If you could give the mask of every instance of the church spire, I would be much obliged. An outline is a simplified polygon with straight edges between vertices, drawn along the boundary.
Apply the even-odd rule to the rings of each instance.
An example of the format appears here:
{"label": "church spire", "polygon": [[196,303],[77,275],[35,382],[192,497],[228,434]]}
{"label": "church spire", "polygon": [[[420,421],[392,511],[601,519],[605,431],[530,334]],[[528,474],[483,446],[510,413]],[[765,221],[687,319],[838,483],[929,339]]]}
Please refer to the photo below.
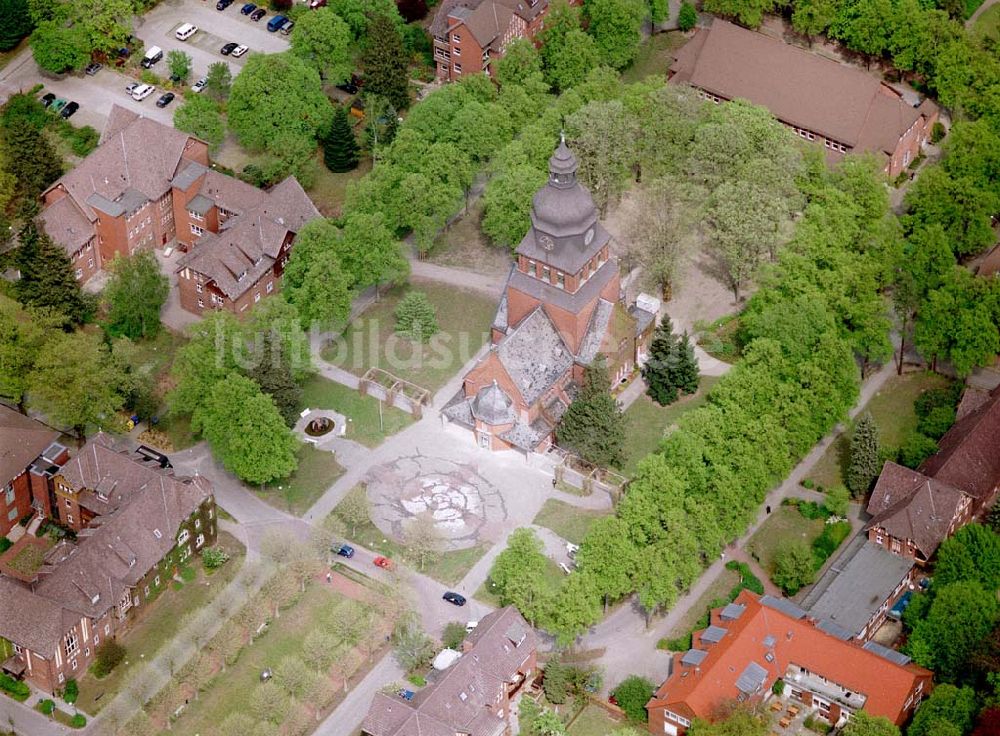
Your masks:
{"label": "church spire", "polygon": [[554,187],[562,189],[568,189],[575,185],[578,163],[575,156],[566,145],[564,131],[560,137],[560,143],[549,161],[549,169],[550,173],[549,184]]}

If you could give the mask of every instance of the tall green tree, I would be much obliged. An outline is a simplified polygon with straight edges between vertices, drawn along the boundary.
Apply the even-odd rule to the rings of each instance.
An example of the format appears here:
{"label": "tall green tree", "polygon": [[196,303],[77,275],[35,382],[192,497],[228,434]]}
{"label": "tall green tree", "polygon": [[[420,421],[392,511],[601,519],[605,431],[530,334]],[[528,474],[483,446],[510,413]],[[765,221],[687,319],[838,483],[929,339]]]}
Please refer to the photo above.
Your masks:
{"label": "tall green tree", "polygon": [[404,256],[401,243],[388,226],[383,215],[379,213],[352,212],[343,217],[343,226],[336,247],[339,259],[352,279],[352,287],[358,290],[375,284],[377,297],[379,284],[387,282],[399,282],[409,274],[409,263]]}
{"label": "tall green tree", "polygon": [[202,404],[215,384],[223,380],[230,372],[235,371],[245,353],[241,327],[232,314],[226,311],[219,310],[212,312],[189,328],[189,341],[178,350],[169,371],[174,386],[166,397],[171,412],[178,414],[191,414]]}
{"label": "tall green tree", "polygon": [[748,707],[736,707],[724,717],[711,723],[699,719],[695,720],[688,733],[692,736],[766,736],[770,730],[770,720]]}
{"label": "tall green tree", "polygon": [[67,26],[66,21],[60,20],[48,20],[38,24],[30,39],[33,58],[40,68],[46,71],[57,74],[83,67],[89,61],[91,49],[86,30],[78,25]]}
{"label": "tall green tree", "polygon": [[511,248],[516,247],[527,232],[530,226],[531,202],[532,195],[547,181],[546,171],[525,163],[518,166],[507,168],[489,180],[483,196],[484,210],[481,226],[483,231],[495,245]]}
{"label": "tall green tree", "polygon": [[599,355],[584,371],[584,384],[579,394],[566,411],[556,431],[559,444],[574,452],[589,462],[601,466],[620,466],[624,460],[625,430],[623,412],[609,392],[610,382],[603,355]]}
{"label": "tall green tree", "polygon": [[352,53],[353,37],[349,26],[328,7],[321,7],[299,17],[291,34],[291,52],[300,57],[317,71],[323,79],[332,84],[340,84],[348,80],[353,70]]}
{"label": "tall green tree", "polygon": [[617,600],[631,591],[632,561],[636,554],[636,549],[630,538],[627,526],[617,516],[599,518],[589,529],[587,535],[587,544],[582,545],[576,556],[575,562],[581,573],[593,578],[596,586],[605,599],[605,609],[610,601]]}
{"label": "tall green tree", "polygon": [[503,56],[496,63],[496,78],[501,87],[509,85],[524,85],[541,74],[542,69],[540,53],[532,41],[526,38],[516,38],[505,47]]}
{"label": "tall green tree", "polygon": [[107,324],[112,334],[124,335],[134,340],[155,335],[161,327],[160,311],[167,298],[169,291],[168,279],[161,271],[155,256],[151,250],[141,250],[128,257],[117,257],[110,265],[111,277],[103,293],[103,298],[108,309]]}
{"label": "tall green tree", "polygon": [[654,332],[650,345],[648,358],[642,369],[642,376],[647,385],[647,394],[655,401],[663,407],[677,401],[679,388],[674,382],[669,363],[676,350],[677,339],[672,331],[669,317],[664,316]]}
{"label": "tall green tree", "polygon": [[58,154],[41,131],[28,118],[18,115],[5,118],[5,123],[0,135],[5,170],[15,178],[17,190],[23,199],[34,200],[63,173],[63,163]]}
{"label": "tall green tree", "polygon": [[692,343],[686,330],[677,343],[675,350],[675,359],[673,363],[673,381],[682,394],[694,394],[698,389],[700,378],[699,367]]}
{"label": "tall green tree", "polygon": [[236,373],[231,373],[211,387],[204,401],[192,414],[192,428],[206,439],[217,457],[228,470],[244,481],[257,484],[263,484],[289,476],[297,467],[296,453],[299,443],[286,425],[272,398],[264,394],[254,381]]}
{"label": "tall green tree", "polygon": [[295,250],[284,276],[283,292],[289,302],[297,308],[304,328],[314,324],[324,329],[341,329],[346,323],[350,315],[352,292],[349,278],[334,251],[322,251],[314,254],[308,262],[302,259],[293,267],[296,254]]}
{"label": "tall green tree", "polygon": [[175,112],[174,117],[174,125],[177,129],[191,134],[207,142],[213,150],[217,149],[224,139],[225,135],[225,123],[218,106],[213,100],[206,96],[198,95],[189,95]]}
{"label": "tall green tree", "polygon": [[286,424],[291,427],[297,422],[302,405],[302,389],[295,380],[281,342],[271,332],[265,332],[260,337],[254,352],[255,363],[247,372],[247,376],[259,386],[262,392],[270,396]]}
{"label": "tall green tree", "polygon": [[367,32],[367,45],[363,54],[362,64],[365,75],[366,92],[384,98],[398,110],[406,109],[410,105],[408,67],[408,57],[404,49],[402,36],[398,27],[388,15],[380,13],[371,18]]}
{"label": "tall green tree", "polygon": [[330,128],[322,140],[324,163],[328,170],[337,173],[343,173],[357,168],[359,160],[359,151],[357,141],[350,123],[346,109],[342,105],[335,108]]}
{"label": "tall green tree", "polygon": [[397,334],[418,342],[426,342],[439,331],[436,315],[436,308],[430,301],[425,293],[420,291],[409,291],[397,305],[394,313],[396,320],[394,329]]}
{"label": "tall green tree", "polygon": [[733,18],[742,24],[752,28],[757,28],[763,19],[764,14],[773,11],[776,5],[775,0],[708,0],[704,4],[704,10]]}
{"label": "tall green tree", "polygon": [[567,118],[565,122],[567,141],[579,161],[578,175],[589,190],[600,212],[604,215],[610,203],[617,200],[631,178],[631,166],[634,161],[638,131],[638,123],[619,100],[607,101],[592,101]]}
{"label": "tall green tree", "polygon": [[55,336],[64,323],[62,315],[51,315],[47,310],[23,311],[11,300],[0,300],[0,396],[16,404],[21,412],[25,412],[25,395],[29,387],[33,368],[48,340]]}
{"label": "tall green tree", "polygon": [[205,93],[211,98],[219,102],[223,101],[229,97],[232,87],[232,75],[227,63],[219,61],[209,65],[206,80]]}
{"label": "tall green tree", "polygon": [[635,722],[643,722],[647,720],[646,704],[652,697],[656,689],[655,684],[646,678],[636,675],[631,675],[621,682],[612,692],[618,704],[630,719]]}
{"label": "tall green tree", "polygon": [[975,690],[969,687],[958,688],[947,683],[936,686],[928,699],[921,703],[907,731],[907,736],[940,736],[942,727],[954,727],[956,735],[967,734],[972,728],[978,708]]}
{"label": "tall green tree", "polygon": [[771,576],[774,583],[783,589],[786,595],[794,595],[803,587],[811,583],[815,576],[814,556],[809,546],[801,540],[794,540],[781,548],[775,556],[774,569]]}
{"label": "tall green tree", "polygon": [[63,249],[52,242],[50,238],[42,232],[36,222],[30,221],[23,226],[19,234],[20,245],[15,253],[14,262],[21,276],[15,283],[15,294],[23,305],[39,309],[49,309],[64,316],[66,324],[82,322],[87,316],[88,308],[72,269],[71,262]]}
{"label": "tall green tree", "polygon": [[886,718],[881,716],[873,716],[860,709],[853,714],[842,732],[846,736],[900,736],[900,730],[896,725]]}
{"label": "tall green tree", "polygon": [[633,61],[642,38],[641,33],[642,25],[648,14],[648,7],[644,0],[588,0],[585,5],[585,12],[589,22],[587,31],[595,40],[603,63],[615,69],[621,70]]}
{"label": "tall green tree", "polygon": [[532,625],[536,625],[543,619],[551,593],[545,582],[545,571],[549,563],[543,552],[543,543],[531,528],[518,528],[508,538],[506,547],[495,559],[488,579],[492,589],[497,595],[502,605],[513,604]]}
{"label": "tall green tree", "polygon": [[850,459],[846,479],[846,485],[856,497],[863,497],[871,488],[881,469],[881,453],[878,428],[870,413],[865,412],[859,420],[856,426],[850,442]]}
{"label": "tall green tree", "polygon": [[545,70],[545,77],[552,86],[561,91],[569,90],[584,82],[590,72],[600,65],[600,51],[593,37],[589,35],[579,28],[573,28],[555,42],[556,46],[548,55]]}
{"label": "tall green tree", "polygon": [[549,76],[554,57],[562,52],[565,45],[565,39],[571,30],[580,30],[580,11],[578,7],[569,4],[568,0],[553,0],[546,15],[538,38],[540,45],[540,53],[546,78],[550,83],[555,84],[553,79]]}
{"label": "tall green tree", "polygon": [[191,72],[192,62],[191,56],[185,52],[180,50],[172,50],[167,53],[167,64],[171,75],[179,78],[182,82],[187,80]]}
{"label": "tall green tree", "polygon": [[834,0],[799,0],[795,4],[791,19],[793,28],[799,33],[804,35],[812,42],[813,37],[822,34],[835,19],[838,5]]}
{"label": "tall green tree", "polygon": [[37,358],[29,382],[31,404],[45,415],[51,423],[70,428],[80,442],[84,442],[86,429],[90,424],[110,429],[116,427],[117,421],[115,414],[124,404],[120,389],[123,379],[112,361],[107,347],[100,335],[82,332],[69,333],[55,333],[47,342],[45,348]]}
{"label": "tall green tree", "polygon": [[943,542],[938,550],[934,572],[936,585],[947,585],[954,582],[973,581],[981,583],[986,590],[1000,589],[1000,536],[990,527],[975,523],[962,527],[954,535]]}
{"label": "tall green tree", "polygon": [[0,17],[5,19],[4,27],[0,31],[0,51],[7,51],[14,48],[22,39],[30,33],[34,25],[29,9],[27,0],[0,0]]}

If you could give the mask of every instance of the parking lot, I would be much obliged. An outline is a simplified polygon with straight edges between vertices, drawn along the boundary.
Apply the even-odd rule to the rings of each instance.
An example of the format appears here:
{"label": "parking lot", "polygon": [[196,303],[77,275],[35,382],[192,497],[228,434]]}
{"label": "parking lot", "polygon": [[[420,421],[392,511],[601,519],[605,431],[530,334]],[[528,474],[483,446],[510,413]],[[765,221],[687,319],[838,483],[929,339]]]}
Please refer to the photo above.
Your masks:
{"label": "parking lot", "polygon": [[[164,59],[152,68],[161,77],[169,76],[165,55],[172,49],[182,49],[192,57],[191,82],[207,73],[208,66],[217,61],[227,61],[234,76],[239,72],[251,52],[278,53],[288,48],[288,37],[280,33],[268,33],[266,24],[272,13],[256,23],[240,14],[241,2],[236,2],[224,11],[216,11],[214,0],[165,0],[143,17],[137,19],[136,34],[147,47],[158,46],[164,50]],[[43,84],[46,92],[52,92],[59,97],[79,102],[80,108],[70,121],[77,126],[90,125],[101,131],[114,103],[165,124],[172,124],[174,111],[181,101],[176,99],[168,108],[157,108],[154,103],[160,94],[159,90],[142,102],[135,102],[124,91],[126,85],[136,79],[107,66],[91,77],[79,73],[56,80],[44,78],[40,73],[27,49],[0,72],[0,103],[16,92],[29,90],[36,84]],[[248,55],[238,59],[223,56],[218,52],[227,41],[249,46]],[[177,28],[185,22],[198,26],[199,31],[186,42],[177,40],[174,34]]]}

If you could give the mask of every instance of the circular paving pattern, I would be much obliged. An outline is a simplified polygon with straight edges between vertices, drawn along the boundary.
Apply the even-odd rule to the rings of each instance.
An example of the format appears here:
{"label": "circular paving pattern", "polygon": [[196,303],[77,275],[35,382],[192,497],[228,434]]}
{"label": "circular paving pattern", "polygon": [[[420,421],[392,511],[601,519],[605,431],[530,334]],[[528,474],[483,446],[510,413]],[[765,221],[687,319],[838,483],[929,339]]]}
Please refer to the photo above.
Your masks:
{"label": "circular paving pattern", "polygon": [[426,514],[433,519],[437,531],[451,550],[472,547],[481,540],[495,541],[508,515],[501,493],[469,465],[426,456],[401,457],[372,469],[367,478],[367,487],[373,522],[386,534],[399,541],[404,539],[407,526],[415,517]]}

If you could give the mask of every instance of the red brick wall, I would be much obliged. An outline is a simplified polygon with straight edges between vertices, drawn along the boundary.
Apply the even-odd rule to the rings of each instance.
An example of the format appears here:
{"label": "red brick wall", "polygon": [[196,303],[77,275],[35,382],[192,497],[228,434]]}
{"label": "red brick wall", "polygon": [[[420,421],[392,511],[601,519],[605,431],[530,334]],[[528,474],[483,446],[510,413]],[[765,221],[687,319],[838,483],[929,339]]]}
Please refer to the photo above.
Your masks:
{"label": "red brick wall", "polygon": [[[13,527],[17,525],[19,520],[28,514],[31,508],[31,490],[28,472],[24,471],[10,482],[14,493],[11,505],[6,503],[6,488],[0,488],[0,536],[5,536]],[[8,518],[13,514],[13,518]]]}
{"label": "red brick wall", "polygon": [[894,178],[907,169],[907,165],[920,155],[921,145],[928,140],[932,128],[939,116],[935,110],[930,118],[920,117],[906,133],[900,138],[894,151],[887,165],[887,172],[890,178]]}
{"label": "red brick wall", "polygon": [[116,255],[128,256],[128,230],[124,216],[118,217],[112,217],[98,212],[96,227],[101,264],[109,264]]}

